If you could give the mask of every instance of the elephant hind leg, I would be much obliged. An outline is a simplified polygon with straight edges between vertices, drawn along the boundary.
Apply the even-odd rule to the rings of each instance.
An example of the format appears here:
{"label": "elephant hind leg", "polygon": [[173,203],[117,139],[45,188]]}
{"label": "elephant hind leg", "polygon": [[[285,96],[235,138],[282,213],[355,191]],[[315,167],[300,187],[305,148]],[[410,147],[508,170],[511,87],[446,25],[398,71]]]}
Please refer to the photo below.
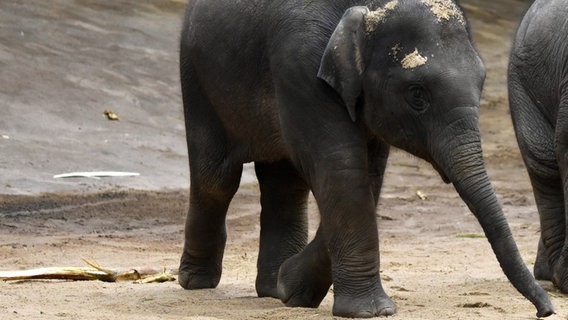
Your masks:
{"label": "elephant hind leg", "polygon": [[306,246],[308,234],[307,209],[307,201],[309,190],[307,185],[289,161],[284,160],[274,163],[265,163],[259,162],[255,163],[255,168],[260,187],[261,197],[261,223],[260,246],[257,268],[256,290],[259,297],[273,297],[278,298],[277,287],[277,279],[280,266],[287,259],[300,251]]}
{"label": "elephant hind leg", "polygon": [[206,177],[193,177],[201,174],[194,174],[191,178],[192,183],[190,189],[190,206],[185,225],[185,242],[179,270],[179,284],[186,289],[215,288],[220,280],[222,268],[222,261],[227,237],[225,219],[229,204],[238,187],[242,170],[242,166],[225,172],[222,182],[211,183]]}
{"label": "elephant hind leg", "polygon": [[568,226],[566,223],[568,211],[568,94],[565,94],[559,105],[556,123],[555,140],[556,143],[555,148],[564,198],[564,202],[562,219],[558,218],[558,222],[562,222],[562,232],[557,234],[558,240],[562,245],[558,257],[554,256],[550,257],[549,261],[552,261],[552,280],[557,287],[564,293],[568,293],[568,239],[566,235]]}
{"label": "elephant hind leg", "polygon": [[227,236],[225,221],[227,211],[230,203],[239,186],[243,167],[242,162],[230,152],[235,148],[227,141],[225,130],[221,124],[207,98],[199,92],[193,78],[188,78],[183,84],[183,95],[189,157],[190,175],[191,182],[190,187],[189,211],[187,216],[185,228],[185,242],[179,270],[179,284],[186,289],[212,288],[217,286],[221,277],[222,261]]}
{"label": "elephant hind leg", "polygon": [[559,259],[564,242],[566,225],[565,220],[565,204],[562,180],[555,147],[555,130],[550,123],[534,103],[518,80],[515,73],[510,73],[509,88],[509,98],[512,118],[518,143],[532,186],[540,218],[541,230],[541,235],[537,258],[535,263],[534,272],[536,278],[550,280],[553,274],[553,267]]}
{"label": "elephant hind leg", "polygon": [[533,160],[525,160],[525,163],[530,162],[527,166],[527,170],[530,178],[540,219],[541,231],[536,259],[534,269],[535,278],[541,280],[551,280],[554,272],[553,267],[559,259],[565,239],[565,219],[564,196],[562,189],[562,184],[559,176],[548,176],[546,166]]}

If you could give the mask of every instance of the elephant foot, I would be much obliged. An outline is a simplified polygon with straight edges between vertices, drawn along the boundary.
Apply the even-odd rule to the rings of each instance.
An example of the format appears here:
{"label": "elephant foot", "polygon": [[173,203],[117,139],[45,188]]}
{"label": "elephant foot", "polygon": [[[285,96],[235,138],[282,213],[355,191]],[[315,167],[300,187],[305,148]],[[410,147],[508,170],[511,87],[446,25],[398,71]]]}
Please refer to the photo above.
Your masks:
{"label": "elephant foot", "polygon": [[332,282],[330,265],[325,261],[318,260],[318,255],[312,247],[308,246],[304,251],[286,260],[280,268],[277,285],[278,292],[278,296],[288,307],[300,307],[317,308],[327,293]]}
{"label": "elephant foot", "polygon": [[553,265],[555,265],[554,270],[552,276],[552,282],[560,291],[564,293],[568,293],[568,264],[565,257],[560,257],[558,261]]}
{"label": "elephant foot", "polygon": [[278,291],[277,284],[277,275],[273,276],[265,276],[258,274],[255,285],[258,297],[265,297],[280,298]]}
{"label": "elephant foot", "polygon": [[396,304],[387,295],[383,293],[384,294],[359,296],[351,297],[353,296],[341,296],[336,294],[334,298],[333,312],[333,316],[353,318],[370,318],[380,316],[390,316],[396,314]]}
{"label": "elephant foot", "polygon": [[540,280],[542,280],[551,281],[553,277],[548,262],[546,261],[543,263],[539,263],[538,259],[535,263],[534,270],[533,269],[535,279]]}
{"label": "elephant foot", "polygon": [[184,253],[182,257],[179,269],[178,280],[179,284],[185,289],[191,290],[196,289],[215,288],[219,283],[221,275],[221,264],[207,261],[204,262],[197,259],[191,258],[188,254]]}

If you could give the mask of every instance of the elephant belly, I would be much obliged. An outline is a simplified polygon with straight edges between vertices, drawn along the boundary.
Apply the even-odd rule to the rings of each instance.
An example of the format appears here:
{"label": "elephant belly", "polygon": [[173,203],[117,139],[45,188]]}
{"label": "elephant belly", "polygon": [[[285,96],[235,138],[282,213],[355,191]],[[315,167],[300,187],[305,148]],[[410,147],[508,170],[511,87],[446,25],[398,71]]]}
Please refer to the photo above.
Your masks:
{"label": "elephant belly", "polygon": [[259,161],[270,162],[280,160],[286,156],[285,148],[283,144],[279,118],[274,96],[264,94],[260,96],[253,96],[242,103],[232,103],[217,105],[216,112],[221,121],[229,139],[233,155],[243,162]]}
{"label": "elephant belly", "polygon": [[[182,53],[190,68],[187,72],[194,81],[200,92],[209,103],[206,107],[213,112],[223,128],[233,157],[237,157],[238,161],[246,162],[255,161],[274,161],[283,158],[283,152],[279,116],[275,100],[275,94],[268,65],[268,59],[263,51],[263,40],[252,36],[246,41],[240,39],[234,42],[225,38],[229,32],[222,29],[208,30],[207,39],[201,38],[205,33],[198,32],[185,49],[182,46]],[[250,33],[242,30],[244,35],[239,36],[246,38]],[[198,119],[189,119],[189,121],[201,121]],[[210,38],[217,39],[211,42]]]}

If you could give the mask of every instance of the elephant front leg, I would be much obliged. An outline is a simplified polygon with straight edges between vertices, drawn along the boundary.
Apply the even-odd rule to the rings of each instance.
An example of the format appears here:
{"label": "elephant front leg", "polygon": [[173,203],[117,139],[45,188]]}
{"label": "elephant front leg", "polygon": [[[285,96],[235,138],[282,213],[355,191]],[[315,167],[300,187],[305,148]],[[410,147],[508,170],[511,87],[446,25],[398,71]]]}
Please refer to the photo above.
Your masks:
{"label": "elephant front leg", "polygon": [[332,265],[332,274],[334,286],[334,297],[333,314],[337,316],[363,318],[393,315],[396,311],[396,305],[388,296],[383,289],[380,277],[380,263],[378,241],[378,234],[375,211],[372,203],[358,207],[352,204],[351,208],[358,208],[355,212],[351,211],[346,216],[342,215],[339,221],[332,215],[331,225],[327,225],[326,219],[322,219],[323,227],[331,257]]}
{"label": "elephant front leg", "polygon": [[281,265],[288,258],[299,252],[306,246],[308,237],[307,203],[309,188],[289,161],[283,160],[275,163],[255,163],[256,174],[259,182],[261,197],[261,217],[260,246],[257,267],[256,290],[259,297],[272,297],[279,298],[277,287],[278,272]]}
{"label": "elephant front leg", "polygon": [[[316,307],[324,297],[332,281],[334,286],[334,301],[333,312],[334,316],[369,318],[367,317],[393,315],[397,307],[384,291],[380,280],[379,265],[378,236],[373,193],[368,174],[360,174],[353,174],[349,176],[341,175],[319,185],[322,189],[315,188],[314,193],[321,211],[321,224],[316,237],[304,251],[286,261],[281,267],[278,285],[283,301],[289,306]],[[350,173],[349,169],[342,173]]]}

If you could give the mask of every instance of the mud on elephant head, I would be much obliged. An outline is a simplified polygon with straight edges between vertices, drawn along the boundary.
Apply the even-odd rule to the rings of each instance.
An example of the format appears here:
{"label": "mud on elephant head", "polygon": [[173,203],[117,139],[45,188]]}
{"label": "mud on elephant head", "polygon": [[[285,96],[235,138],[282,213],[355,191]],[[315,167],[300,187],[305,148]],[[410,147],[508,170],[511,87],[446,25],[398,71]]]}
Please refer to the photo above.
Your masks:
{"label": "mud on elephant head", "polygon": [[[375,212],[391,144],[429,161],[447,184],[451,182],[480,223],[506,275],[514,286],[537,307],[537,316],[548,316],[554,312],[548,297],[524,265],[484,167],[478,123],[479,102],[485,75],[484,66],[472,43],[467,21],[460,7],[452,0],[360,0],[261,1],[196,0],[189,3],[181,39],[180,64],[191,174],[190,207],[186,224],[185,244],[180,267],[180,284],[187,289],[214,287],[219,281],[226,237],[225,220],[228,205],[238,187],[243,163],[254,161],[261,193],[261,229],[256,288],[259,295],[279,298],[289,306],[317,307],[333,283],[334,287],[334,316],[366,317],[394,314],[396,306],[383,290],[379,273],[378,236]],[[313,193],[320,211],[321,221],[315,239],[307,245],[306,203],[309,190]]]}

